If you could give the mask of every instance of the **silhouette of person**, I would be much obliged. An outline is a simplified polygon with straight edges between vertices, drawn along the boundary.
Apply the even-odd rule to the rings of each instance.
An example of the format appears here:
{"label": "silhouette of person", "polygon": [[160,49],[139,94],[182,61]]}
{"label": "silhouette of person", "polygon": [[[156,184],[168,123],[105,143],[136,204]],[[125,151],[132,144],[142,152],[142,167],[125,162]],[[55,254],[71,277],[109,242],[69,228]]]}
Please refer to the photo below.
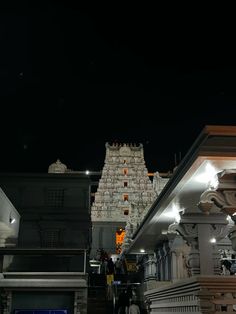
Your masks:
{"label": "silhouette of person", "polygon": [[140,314],[140,311],[139,306],[134,302],[136,301],[131,301],[131,305],[130,305],[128,310],[128,314]]}
{"label": "silhouette of person", "polygon": [[115,266],[113,261],[112,258],[109,258],[108,262],[107,263],[107,274],[110,275],[114,274],[114,272]]}
{"label": "silhouette of person", "polygon": [[119,296],[118,301],[118,314],[126,314],[127,312],[127,310],[129,306],[129,297],[127,293],[127,290],[122,290]]}

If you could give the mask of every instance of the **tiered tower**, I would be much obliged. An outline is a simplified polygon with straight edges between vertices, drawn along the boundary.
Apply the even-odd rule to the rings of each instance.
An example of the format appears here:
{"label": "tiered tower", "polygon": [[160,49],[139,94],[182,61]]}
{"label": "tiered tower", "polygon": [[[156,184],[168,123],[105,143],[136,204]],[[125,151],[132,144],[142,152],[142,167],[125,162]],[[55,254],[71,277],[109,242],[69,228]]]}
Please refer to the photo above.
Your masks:
{"label": "tiered tower", "polygon": [[97,249],[102,248],[109,254],[119,254],[122,240],[122,232],[131,216],[132,221],[137,227],[147,210],[153,202],[156,196],[152,182],[149,178],[147,169],[145,165],[144,156],[143,145],[127,144],[111,144],[106,143],[106,150],[105,163],[103,168],[101,177],[92,207],[91,212],[93,231],[91,256],[95,258]]}

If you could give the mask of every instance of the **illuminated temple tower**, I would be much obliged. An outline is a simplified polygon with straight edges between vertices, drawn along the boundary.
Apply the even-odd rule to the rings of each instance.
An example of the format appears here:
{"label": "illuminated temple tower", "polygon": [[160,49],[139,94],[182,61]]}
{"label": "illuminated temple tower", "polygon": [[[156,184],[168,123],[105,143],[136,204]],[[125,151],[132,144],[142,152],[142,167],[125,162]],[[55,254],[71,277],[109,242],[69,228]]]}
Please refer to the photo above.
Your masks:
{"label": "illuminated temple tower", "polygon": [[91,213],[93,230],[92,237],[92,246],[91,257],[95,257],[97,249],[102,248],[109,254],[119,254],[123,238],[125,228],[128,220],[137,226],[153,202],[157,194],[154,190],[152,182],[149,177],[147,169],[145,165],[144,156],[143,145],[139,144],[138,146],[130,144],[111,144],[106,143],[106,151],[105,162],[93,205],[92,204]]}

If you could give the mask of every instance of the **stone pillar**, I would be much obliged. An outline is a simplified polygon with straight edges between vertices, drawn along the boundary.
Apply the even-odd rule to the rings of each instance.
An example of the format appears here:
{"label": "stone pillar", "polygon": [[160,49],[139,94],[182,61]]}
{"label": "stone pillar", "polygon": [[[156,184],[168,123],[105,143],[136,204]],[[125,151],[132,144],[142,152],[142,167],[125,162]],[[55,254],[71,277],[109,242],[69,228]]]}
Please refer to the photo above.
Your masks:
{"label": "stone pillar", "polygon": [[144,257],[143,268],[144,266],[144,274],[145,290],[147,290],[152,289],[156,287],[157,278],[156,269],[157,271],[156,258],[155,253],[153,254],[149,254]]}
{"label": "stone pillar", "polygon": [[218,187],[214,189],[208,189],[201,195],[199,204],[198,205],[201,210],[205,213],[209,214],[213,212],[217,209],[222,212],[230,216],[234,222],[234,226],[230,231],[228,235],[232,243],[232,248],[236,251],[236,215],[235,217],[236,211],[236,172],[235,168],[230,170],[225,170],[217,174],[218,182]]}
{"label": "stone pillar", "polygon": [[177,229],[176,229],[179,233],[187,242],[190,247],[190,251],[187,260],[187,266],[189,269],[191,275],[198,275],[200,272],[200,260],[197,236],[198,236],[197,227],[198,226],[194,223],[187,223],[182,218]]}
{"label": "stone pillar", "polygon": [[168,240],[166,237],[165,239],[158,247],[156,252],[157,256],[157,260],[156,262],[157,266],[156,269],[157,277],[159,281],[169,281],[171,278],[171,253],[169,245]]}
{"label": "stone pillar", "polygon": [[181,236],[176,233],[167,233],[167,238],[169,239],[169,243],[171,259],[171,280],[174,281],[181,279],[187,278],[188,274],[186,266],[186,256],[188,256],[189,252],[189,247],[186,243]]}
{"label": "stone pillar", "polygon": [[160,247],[158,247],[157,252],[157,276],[159,281],[164,281],[165,279],[165,275],[164,270],[165,272],[164,257],[164,251],[162,246]]}
{"label": "stone pillar", "polygon": [[153,279],[156,279],[156,259],[155,254],[149,254],[145,256],[144,267],[144,279],[145,281]]}
{"label": "stone pillar", "polygon": [[179,224],[176,229],[179,233],[186,240],[190,247],[190,251],[187,260],[187,266],[189,269],[190,275],[215,275],[220,273],[220,257],[216,250],[215,245],[212,241],[222,239],[225,233],[224,232],[228,223],[227,219],[225,214],[218,211],[207,215],[201,212],[197,209],[187,210],[181,215],[181,220]]}
{"label": "stone pillar", "polygon": [[168,241],[167,241],[163,243],[164,259],[164,266],[165,280],[170,280],[171,274],[171,254]]}

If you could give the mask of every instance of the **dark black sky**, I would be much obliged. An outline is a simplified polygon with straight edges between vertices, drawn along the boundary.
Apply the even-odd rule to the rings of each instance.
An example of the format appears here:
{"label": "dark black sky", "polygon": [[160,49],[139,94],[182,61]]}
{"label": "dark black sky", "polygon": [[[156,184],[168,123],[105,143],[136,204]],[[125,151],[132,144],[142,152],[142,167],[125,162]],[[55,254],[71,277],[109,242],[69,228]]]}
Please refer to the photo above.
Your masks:
{"label": "dark black sky", "polygon": [[167,171],[174,167],[174,154],[180,152],[183,156],[206,124],[227,124],[236,125],[235,80],[236,69],[234,59],[232,26],[221,22],[222,17],[217,16],[215,21],[209,19],[209,15],[193,17],[191,12],[180,14],[159,9],[141,8],[135,11],[118,8],[82,9],[72,1],[48,1],[44,3],[17,5],[1,9],[0,28],[1,49],[0,54],[1,149],[0,160],[0,171],[15,171],[46,172],[49,164],[60,158],[70,168],[77,170],[89,169],[98,170],[102,168],[105,155],[105,141],[114,142],[143,143],[147,167],[151,171]]}

